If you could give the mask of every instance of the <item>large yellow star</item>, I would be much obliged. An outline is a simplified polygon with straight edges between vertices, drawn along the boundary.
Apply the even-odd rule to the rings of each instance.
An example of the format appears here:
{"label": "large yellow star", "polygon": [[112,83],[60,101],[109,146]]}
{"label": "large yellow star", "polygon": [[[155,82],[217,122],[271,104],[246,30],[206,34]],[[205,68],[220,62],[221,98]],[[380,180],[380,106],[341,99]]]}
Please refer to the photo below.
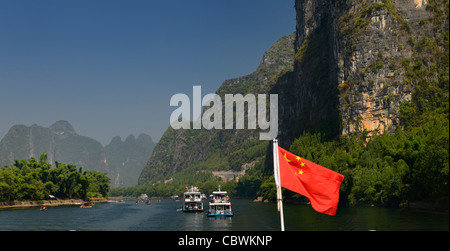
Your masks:
{"label": "large yellow star", "polygon": [[303,173],[304,173],[302,169],[301,169],[297,172],[299,173],[295,172],[294,173],[295,175],[299,175],[298,174],[303,175]]}

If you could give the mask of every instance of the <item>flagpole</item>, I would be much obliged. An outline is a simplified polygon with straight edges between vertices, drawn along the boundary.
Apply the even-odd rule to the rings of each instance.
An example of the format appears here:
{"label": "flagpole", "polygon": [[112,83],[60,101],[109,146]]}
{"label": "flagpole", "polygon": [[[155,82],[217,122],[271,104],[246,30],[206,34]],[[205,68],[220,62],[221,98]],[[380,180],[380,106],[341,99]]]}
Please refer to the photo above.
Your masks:
{"label": "flagpole", "polygon": [[282,194],[280,182],[279,158],[278,153],[278,140],[274,138],[273,143],[273,149],[274,169],[274,176],[277,192],[277,206],[278,210],[280,213],[281,231],[285,231],[284,224],[284,215],[282,199]]}

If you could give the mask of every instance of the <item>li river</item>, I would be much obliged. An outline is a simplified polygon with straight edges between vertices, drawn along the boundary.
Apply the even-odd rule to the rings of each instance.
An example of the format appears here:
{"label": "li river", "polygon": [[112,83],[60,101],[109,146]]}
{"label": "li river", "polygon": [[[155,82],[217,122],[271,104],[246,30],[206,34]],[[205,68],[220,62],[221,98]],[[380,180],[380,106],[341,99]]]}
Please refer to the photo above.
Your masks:
{"label": "li river", "polygon": [[[280,231],[280,220],[275,203],[264,203],[241,199],[231,200],[235,217],[221,218],[208,218],[205,213],[184,213],[180,211],[181,203],[168,199],[163,199],[158,202],[154,199],[150,205],[143,203],[135,204],[135,200],[129,200],[122,203],[99,203],[90,208],[83,209],[77,206],[66,206],[50,207],[45,211],[40,211],[39,208],[5,209],[0,210],[0,230],[18,230],[25,231],[29,230],[84,231],[195,231]],[[381,231],[440,230],[449,231],[449,212],[435,212],[406,209],[400,209],[369,207],[338,208],[336,216],[329,216],[315,212],[310,205],[285,204],[285,227],[287,231],[368,231],[372,230]]]}

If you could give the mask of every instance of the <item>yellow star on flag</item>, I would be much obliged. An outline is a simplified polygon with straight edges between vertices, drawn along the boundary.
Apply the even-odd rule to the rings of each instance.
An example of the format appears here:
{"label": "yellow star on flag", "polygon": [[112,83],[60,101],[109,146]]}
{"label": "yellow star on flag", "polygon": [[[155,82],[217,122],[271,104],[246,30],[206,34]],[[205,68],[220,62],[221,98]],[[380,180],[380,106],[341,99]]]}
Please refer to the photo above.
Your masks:
{"label": "yellow star on flag", "polygon": [[301,158],[298,156],[296,157],[297,161],[300,161]]}
{"label": "yellow star on flag", "polygon": [[299,173],[295,172],[294,173],[295,175],[299,175],[298,174],[303,175],[303,173],[304,173],[302,169],[301,169],[297,172]]}
{"label": "yellow star on flag", "polygon": [[300,166],[301,165],[303,168],[305,165],[305,163],[301,162]]}

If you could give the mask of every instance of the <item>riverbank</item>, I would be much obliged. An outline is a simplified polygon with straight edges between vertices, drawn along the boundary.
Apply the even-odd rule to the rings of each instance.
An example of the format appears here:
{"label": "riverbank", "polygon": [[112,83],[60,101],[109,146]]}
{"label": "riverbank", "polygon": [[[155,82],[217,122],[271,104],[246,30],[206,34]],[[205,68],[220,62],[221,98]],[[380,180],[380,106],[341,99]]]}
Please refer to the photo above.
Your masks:
{"label": "riverbank", "polygon": [[[87,201],[80,199],[66,199],[62,200],[58,199],[56,200],[51,200],[29,201],[26,200],[24,201],[0,202],[0,209],[15,208],[41,207],[42,205],[46,207],[62,206],[75,205],[80,205],[89,201]],[[97,198],[94,200],[88,200],[91,202],[99,203],[103,202],[107,202],[109,200],[102,198]]]}

